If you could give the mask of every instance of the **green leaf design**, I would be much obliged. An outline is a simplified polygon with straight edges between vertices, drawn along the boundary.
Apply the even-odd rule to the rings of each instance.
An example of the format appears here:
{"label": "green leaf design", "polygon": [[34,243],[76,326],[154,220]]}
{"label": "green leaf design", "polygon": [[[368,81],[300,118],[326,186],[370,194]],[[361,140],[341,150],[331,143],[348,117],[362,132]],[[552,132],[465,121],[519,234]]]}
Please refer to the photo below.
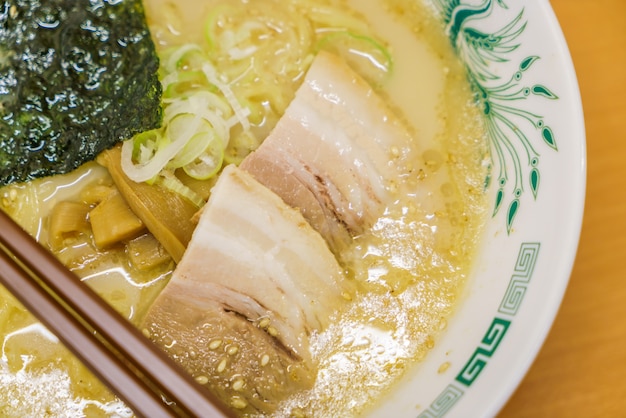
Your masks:
{"label": "green leaf design", "polygon": [[538,169],[537,168],[533,168],[530,173],[530,177],[529,181],[532,192],[535,199],[537,198],[539,185],[540,181],[540,173]]}
{"label": "green leaf design", "polygon": [[545,142],[547,144],[552,148],[557,151],[557,147],[555,139],[553,132],[550,127],[546,126],[544,126],[541,131],[541,135]]}
{"label": "green leaf design", "polygon": [[494,207],[493,216],[495,216],[499,210],[503,201],[504,197],[504,189],[500,188],[497,193]]}
{"label": "green leaf design", "polygon": [[513,222],[518,212],[520,205],[520,201],[519,199],[515,199],[510,203],[509,207],[506,220],[507,220],[507,233],[510,233],[512,228]]}
{"label": "green leaf design", "polygon": [[551,99],[558,99],[558,96],[557,96],[553,93],[546,87],[541,85],[534,85],[531,89],[532,93],[538,96],[542,96]]}
{"label": "green leaf design", "polygon": [[535,61],[536,61],[541,57],[537,56],[531,56],[526,58],[520,63],[519,70],[523,72],[529,69]]}
{"label": "green leaf design", "polygon": [[558,152],[554,131],[544,123],[543,116],[529,110],[528,101],[545,99],[556,100],[560,97],[544,84],[522,84],[527,73],[534,69],[541,57],[535,54],[526,56],[519,62],[519,66],[508,77],[497,67],[511,60],[511,54],[521,46],[519,38],[526,29],[523,7],[508,23],[498,28],[484,27],[481,22],[498,7],[507,9],[506,0],[430,0],[439,11],[452,45],[466,66],[470,83],[475,93],[476,100],[482,109],[490,143],[491,165],[495,176],[500,179],[495,199],[493,216],[499,213],[502,206],[508,206],[505,221],[508,233],[510,233],[526,191],[530,189],[533,199],[537,199],[541,176],[538,165],[541,148],[546,146]]}

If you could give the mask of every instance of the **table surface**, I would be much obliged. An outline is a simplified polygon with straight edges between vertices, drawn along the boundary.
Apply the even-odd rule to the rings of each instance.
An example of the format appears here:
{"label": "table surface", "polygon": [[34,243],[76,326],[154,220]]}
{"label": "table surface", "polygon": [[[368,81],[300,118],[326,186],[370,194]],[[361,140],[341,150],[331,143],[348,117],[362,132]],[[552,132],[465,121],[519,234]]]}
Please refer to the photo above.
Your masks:
{"label": "table surface", "polygon": [[514,395],[500,413],[500,418],[528,417],[626,417],[626,128],[626,0],[551,0],[552,5],[567,40],[579,81],[586,123],[588,162],[586,203],[580,244],[570,283],[552,329],[536,360]]}

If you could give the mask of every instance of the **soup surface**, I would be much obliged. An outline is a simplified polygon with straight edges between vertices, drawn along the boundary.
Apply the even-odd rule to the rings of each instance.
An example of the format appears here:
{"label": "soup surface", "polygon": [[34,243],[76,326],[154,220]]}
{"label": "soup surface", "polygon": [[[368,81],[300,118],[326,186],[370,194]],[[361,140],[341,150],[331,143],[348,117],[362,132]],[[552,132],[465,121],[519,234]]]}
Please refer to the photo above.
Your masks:
{"label": "soup surface", "polygon": [[[415,157],[426,168],[396,182],[401,198],[388,204],[385,213],[368,232],[355,238],[338,256],[350,277],[365,289],[329,328],[312,336],[312,356],[319,369],[313,388],[281,402],[277,416],[334,416],[359,415],[391,389],[409,367],[413,367],[429,353],[461,298],[487,213],[483,188],[487,172],[488,148],[484,129],[463,71],[430,7],[415,1],[349,0],[345,1],[271,0],[249,0],[240,2],[257,18],[265,10],[268,26],[275,25],[275,37],[288,36],[304,24],[312,37],[311,45],[335,30],[363,31],[366,47],[381,45],[394,64],[381,77],[371,79],[377,91],[403,119],[416,139]],[[119,401],[5,290],[0,288],[0,416],[132,416],[132,412]],[[154,299],[167,283],[175,264],[168,258],[146,270],[133,259],[133,245],[121,245],[98,251],[89,232],[69,236],[51,248],[59,258],[133,323],[138,324]],[[106,169],[90,162],[71,174],[6,187],[0,191],[0,206],[43,243],[50,243],[49,226],[51,213],[59,202],[76,201],[89,205],[98,200],[98,193],[114,187]],[[207,43],[207,27],[215,11],[229,2],[206,0],[200,5],[197,0],[145,0],[147,15],[159,51],[190,43]],[[303,65],[288,70],[271,68],[257,75],[279,89],[258,108],[251,107],[250,119],[255,138],[263,138],[272,128],[299,85],[313,47],[300,55],[286,48],[272,52],[278,57],[282,52]],[[219,60],[214,64],[219,72],[242,78],[246,71]],[[225,158],[236,164],[244,149],[227,149]],[[299,20],[282,26],[296,10]],[[214,26],[223,29],[237,21],[223,21]],[[338,44],[345,51],[351,51],[349,44]]]}

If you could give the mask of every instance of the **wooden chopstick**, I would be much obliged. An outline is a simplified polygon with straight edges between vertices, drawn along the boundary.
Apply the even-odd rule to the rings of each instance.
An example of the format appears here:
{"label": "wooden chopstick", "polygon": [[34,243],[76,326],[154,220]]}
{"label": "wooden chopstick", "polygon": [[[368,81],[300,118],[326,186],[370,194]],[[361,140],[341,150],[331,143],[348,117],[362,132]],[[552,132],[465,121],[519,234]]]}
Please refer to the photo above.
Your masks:
{"label": "wooden chopstick", "polygon": [[83,363],[140,416],[152,418],[161,417],[214,417],[233,416],[232,412],[208,391],[198,383],[127,320],[110,307],[107,303],[38,243],[6,214],[0,209],[0,281],[12,293],[80,359]]}

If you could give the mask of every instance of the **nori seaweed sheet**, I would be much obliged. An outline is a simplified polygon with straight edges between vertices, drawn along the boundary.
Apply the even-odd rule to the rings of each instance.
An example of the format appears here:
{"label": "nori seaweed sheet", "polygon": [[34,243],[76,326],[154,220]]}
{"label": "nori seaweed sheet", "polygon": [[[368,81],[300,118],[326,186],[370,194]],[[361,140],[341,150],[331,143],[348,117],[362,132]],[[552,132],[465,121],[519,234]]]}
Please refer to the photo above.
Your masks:
{"label": "nori seaweed sheet", "polygon": [[142,2],[135,0],[0,0],[0,185],[68,172],[93,159],[102,151],[140,132],[158,127],[161,123],[161,85],[158,79],[159,60],[148,28]]}

